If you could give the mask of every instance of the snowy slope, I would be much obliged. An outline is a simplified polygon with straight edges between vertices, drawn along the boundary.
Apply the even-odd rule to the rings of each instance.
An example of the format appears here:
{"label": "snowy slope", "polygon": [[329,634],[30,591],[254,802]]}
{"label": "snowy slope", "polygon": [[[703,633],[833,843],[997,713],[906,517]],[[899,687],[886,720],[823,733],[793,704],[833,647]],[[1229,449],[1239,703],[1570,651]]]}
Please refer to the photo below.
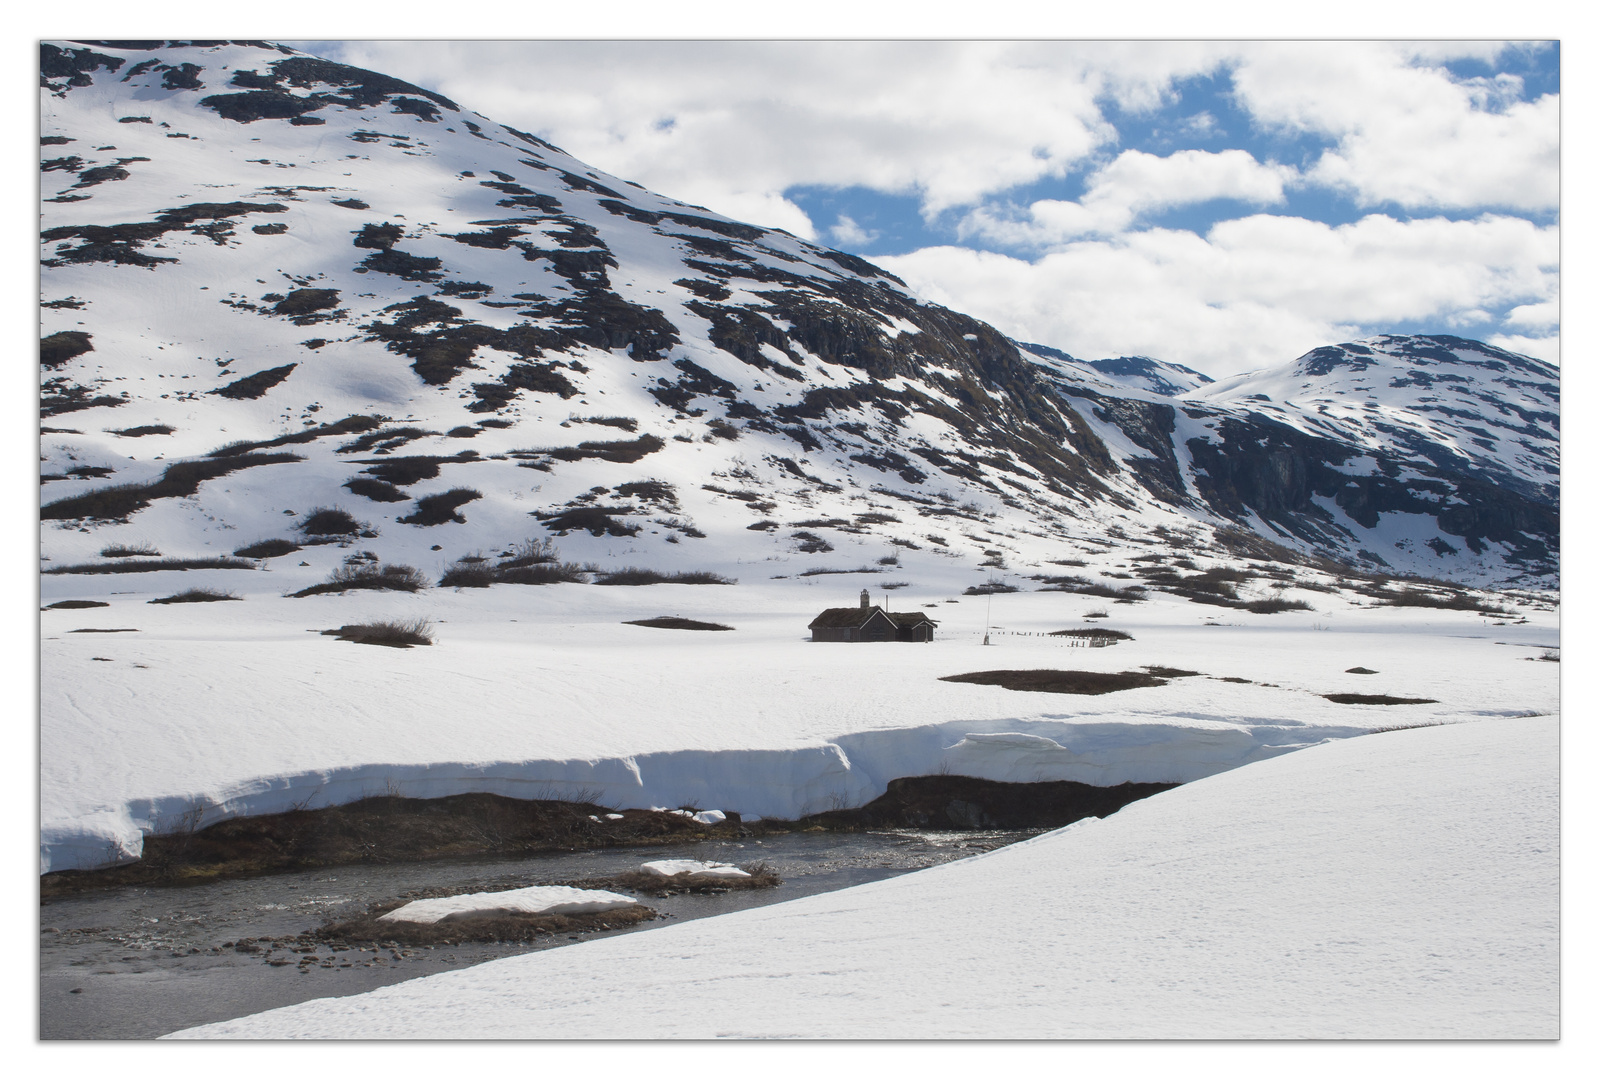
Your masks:
{"label": "snowy slope", "polygon": [[1096,1038],[1555,1039],[1559,1034],[1557,725],[1552,718],[1489,721],[1390,733],[1320,746],[1186,785],[1096,819],[987,855],[848,890],[492,963],[344,998],[317,1001],[178,1033],[191,1038],[542,1038],[557,1030],[569,1038]]}
{"label": "snowy slope", "polygon": [[[420,87],[262,43],[58,43],[42,46],[43,554],[56,563],[82,561],[109,544],[155,543],[213,556],[294,531],[314,508],[338,505],[364,524],[381,559],[416,566],[436,545],[453,557],[557,533],[569,558],[597,559],[626,537],[635,561],[664,569],[700,569],[807,549],[844,568],[867,546],[935,544],[973,566],[1000,550],[1016,565],[1043,566],[1064,537],[1115,530],[1144,539],[1176,533],[1221,556],[1214,530],[1241,527],[1305,553],[1482,584],[1555,584],[1554,375],[1539,364],[1475,344],[1451,355],[1509,367],[1537,387],[1451,383],[1449,412],[1395,418],[1430,403],[1377,381],[1330,389],[1346,412],[1297,398],[1268,378],[1211,388],[1187,369],[1141,357],[1083,362],[1044,346],[1019,347],[987,324],[918,300],[893,276],[857,258],[645,191]],[[1522,409],[1528,430],[1474,450],[1478,417]],[[1376,344],[1420,371],[1445,338]],[[1262,390],[1291,394],[1269,409],[1256,398]]]}

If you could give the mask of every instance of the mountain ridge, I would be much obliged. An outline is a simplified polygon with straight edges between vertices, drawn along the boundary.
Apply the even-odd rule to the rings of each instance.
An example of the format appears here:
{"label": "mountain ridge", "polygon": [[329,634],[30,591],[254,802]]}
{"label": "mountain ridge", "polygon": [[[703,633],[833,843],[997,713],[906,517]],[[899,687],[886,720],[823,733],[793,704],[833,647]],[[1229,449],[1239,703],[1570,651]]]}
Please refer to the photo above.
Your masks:
{"label": "mountain ridge", "polygon": [[418,86],[265,43],[85,42],[41,45],[43,225],[41,367],[47,555],[76,560],[106,540],[160,533],[218,550],[268,537],[334,503],[367,523],[384,558],[421,562],[423,551],[504,548],[529,535],[557,535],[580,556],[630,557],[667,567],[833,555],[836,563],[935,547],[983,572],[1046,564],[1083,531],[1207,545],[1241,528],[1307,557],[1476,583],[1554,584],[1559,537],[1559,377],[1553,366],[1461,337],[1383,337],[1317,349],[1281,368],[1219,380],[1142,356],[1084,362],[913,296],[895,276],[860,258],[652,193]]}

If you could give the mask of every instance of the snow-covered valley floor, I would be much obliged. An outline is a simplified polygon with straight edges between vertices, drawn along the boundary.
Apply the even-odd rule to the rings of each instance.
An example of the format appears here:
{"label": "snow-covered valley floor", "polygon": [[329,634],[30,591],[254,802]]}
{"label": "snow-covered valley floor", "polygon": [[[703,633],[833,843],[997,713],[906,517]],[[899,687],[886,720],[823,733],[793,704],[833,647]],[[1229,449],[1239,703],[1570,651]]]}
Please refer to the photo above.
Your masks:
{"label": "snow-covered valley floor", "polygon": [[[1199,605],[1160,593],[1132,606],[1076,594],[1034,592],[962,597],[972,572],[926,568],[889,596],[893,611],[923,610],[941,623],[931,644],[810,643],[805,625],[822,608],[853,604],[867,574],[767,580],[774,564],[729,567],[742,585],[609,587],[574,584],[284,598],[283,593],[323,577],[317,569],[45,576],[44,601],[96,597],[110,607],[42,611],[42,870],[89,867],[138,855],[144,833],[304,805],[318,806],[391,791],[421,798],[477,789],[530,798],[592,793],[617,806],[698,806],[783,818],[872,800],[893,777],[947,772],[1007,781],[1188,781],[1376,727],[1554,713],[1559,665],[1537,659],[1558,642],[1555,611],[1522,604],[1523,623],[1460,611],[1373,607],[1345,596],[1290,588],[1315,608],[1269,615]],[[942,676],[1002,668],[1138,671],[1152,665],[1200,673],[1096,697],[1037,693],[939,681]],[[437,643],[404,651],[339,641],[316,632],[373,618],[433,618]],[[200,584],[237,590],[243,602],[152,605],[147,600]],[[1049,631],[1100,625],[1133,635],[1111,648],[1075,648]],[[663,614],[733,625],[733,632],[699,632],[624,625]],[[1436,699],[1436,704],[1338,705],[1319,695],[1349,692]]]}
{"label": "snow-covered valley floor", "polygon": [[1493,719],[1341,740],[1219,774],[988,855],[821,896],[492,963],[345,998],[325,999],[180,1033],[180,1037],[265,1038],[682,1038],[1105,1038],[1554,1039],[1559,1034],[1557,721],[1540,717]]}

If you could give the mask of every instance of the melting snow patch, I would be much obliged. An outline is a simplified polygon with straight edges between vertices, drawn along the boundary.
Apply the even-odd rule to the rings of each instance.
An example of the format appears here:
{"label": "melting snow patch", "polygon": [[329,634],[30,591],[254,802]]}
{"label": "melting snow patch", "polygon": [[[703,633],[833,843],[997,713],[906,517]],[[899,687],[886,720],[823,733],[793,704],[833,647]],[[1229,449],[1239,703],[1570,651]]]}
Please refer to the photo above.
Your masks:
{"label": "melting snow patch", "polygon": [[640,868],[642,872],[666,878],[682,875],[728,878],[746,878],[752,875],[730,864],[701,862],[690,860],[661,860],[642,864]]}
{"label": "melting snow patch", "polygon": [[635,905],[637,901],[627,896],[600,890],[588,890],[562,886],[535,886],[515,890],[477,893],[414,901],[381,916],[380,921],[412,922],[429,924],[490,915],[569,915],[598,913]]}

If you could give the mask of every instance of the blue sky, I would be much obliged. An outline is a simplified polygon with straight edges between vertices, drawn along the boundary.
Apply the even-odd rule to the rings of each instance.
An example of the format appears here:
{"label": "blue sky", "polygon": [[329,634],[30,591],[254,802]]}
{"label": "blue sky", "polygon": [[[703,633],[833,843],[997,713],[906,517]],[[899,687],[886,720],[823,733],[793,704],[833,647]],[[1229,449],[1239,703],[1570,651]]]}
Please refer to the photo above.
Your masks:
{"label": "blue sky", "polygon": [[495,119],[539,134],[595,166],[663,193],[866,256],[898,273],[927,298],[987,319],[1008,333],[1087,357],[1150,354],[1220,376],[1286,361],[1316,345],[1386,332],[1439,332],[1479,338],[1550,360],[1558,359],[1560,47],[1555,43],[1429,42],[407,42],[297,42],[298,47],[408,78]]}

